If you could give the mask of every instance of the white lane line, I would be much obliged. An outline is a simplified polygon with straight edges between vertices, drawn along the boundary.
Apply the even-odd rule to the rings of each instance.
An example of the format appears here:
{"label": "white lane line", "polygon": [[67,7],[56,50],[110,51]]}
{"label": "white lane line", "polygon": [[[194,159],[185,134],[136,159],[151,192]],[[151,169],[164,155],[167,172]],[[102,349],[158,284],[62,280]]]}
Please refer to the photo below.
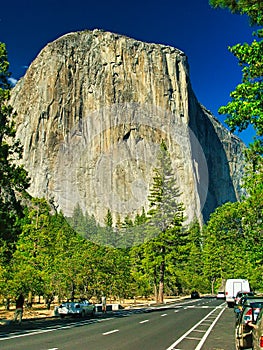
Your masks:
{"label": "white lane line", "polygon": [[[185,338],[196,328],[205,320],[212,314],[217,310],[215,309],[214,309],[202,319],[190,329],[178,339],[168,348],[165,350],[174,350],[175,346],[178,344]],[[194,349],[197,350],[197,349],[198,348]]]}
{"label": "white lane line", "polygon": [[146,320],[141,321],[138,323],[142,324],[150,321],[148,319]]}
{"label": "white lane line", "polygon": [[101,334],[106,335],[107,335],[118,332],[120,331],[117,329],[116,329],[109,331]]}
{"label": "white lane line", "polygon": [[38,331],[34,331],[30,333],[14,335],[7,338],[0,338],[0,341],[6,341],[10,339],[13,339],[22,337],[31,336],[44,333],[56,331],[59,329],[52,329],[42,330],[44,329]]}
{"label": "white lane line", "polygon": [[167,314],[162,314],[161,317],[167,316]]}
{"label": "white lane line", "polygon": [[[77,327],[77,326],[81,325],[92,324],[88,321],[84,321],[82,322],[77,322],[70,325],[66,325],[64,326],[62,325],[53,327],[48,327],[45,329],[37,329],[30,331],[27,333],[12,333],[7,335],[6,337],[0,338],[0,342],[3,341],[7,341],[11,339],[14,339],[23,337],[32,336],[44,333],[58,331],[65,329]],[[104,319],[98,320],[95,322],[102,323],[100,322],[110,321],[114,319],[115,318],[107,318],[109,319]]]}
{"label": "white lane line", "polygon": [[58,350],[58,348],[50,348],[52,349],[47,349],[50,350]]}
{"label": "white lane line", "polygon": [[208,329],[204,336],[198,345],[195,349],[196,350],[200,350],[202,347],[204,343],[214,326],[218,320],[221,316],[221,315],[225,310],[225,308],[221,310],[219,314],[211,325]]}

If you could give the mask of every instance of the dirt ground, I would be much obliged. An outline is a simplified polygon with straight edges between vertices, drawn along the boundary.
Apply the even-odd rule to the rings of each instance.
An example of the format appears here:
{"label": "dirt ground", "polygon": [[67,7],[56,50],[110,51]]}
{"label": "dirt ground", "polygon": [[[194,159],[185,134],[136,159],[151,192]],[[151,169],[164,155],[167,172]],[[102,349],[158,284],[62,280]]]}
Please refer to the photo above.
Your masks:
{"label": "dirt ground", "polygon": [[[45,303],[36,303],[30,308],[25,307],[23,314],[23,319],[40,318],[45,317],[49,317],[54,316],[54,311],[55,307],[59,305],[59,303],[52,304],[50,310],[47,310]],[[119,301],[107,300],[107,304],[118,303],[116,304],[121,304],[122,307],[127,308],[139,306],[144,305],[149,305],[154,304],[154,300],[150,298],[148,299],[141,298],[136,300],[130,299],[123,299]],[[0,306],[0,320],[12,320],[14,316],[15,306],[12,304],[9,311],[5,310],[4,306]],[[173,297],[165,299],[165,303],[177,299],[176,297]]]}
{"label": "dirt ground", "polygon": [[[41,305],[33,305],[33,307],[29,309],[25,308],[23,314],[23,319],[35,318],[44,317],[49,317],[54,315],[54,307],[53,307],[49,310],[43,305],[39,304]],[[12,320],[14,316],[15,308],[13,307],[11,307],[9,311],[5,310],[4,307],[1,307],[0,310],[0,320]]]}

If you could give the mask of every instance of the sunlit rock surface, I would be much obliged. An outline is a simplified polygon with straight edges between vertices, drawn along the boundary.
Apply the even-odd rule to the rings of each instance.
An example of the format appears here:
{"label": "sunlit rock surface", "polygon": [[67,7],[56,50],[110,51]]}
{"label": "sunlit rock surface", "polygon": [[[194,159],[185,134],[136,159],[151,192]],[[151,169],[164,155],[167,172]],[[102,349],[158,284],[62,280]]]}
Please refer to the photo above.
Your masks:
{"label": "sunlit rock surface", "polygon": [[35,196],[51,199],[69,217],[77,203],[86,212],[94,216],[102,224],[109,208],[115,220],[140,213],[143,207],[147,210],[148,206],[147,198],[153,175],[153,168],[157,166],[156,160],[161,140],[166,142],[171,156],[174,172],[181,195],[180,200],[184,203],[188,223],[196,217],[202,223],[216,207],[227,201],[236,201],[239,197],[243,163],[241,151],[244,146],[240,140],[231,134],[197,101],[190,84],[187,59],[184,53],[173,47],[142,42],[108,32],[95,30],[67,34],[51,43],[42,50],[13,90],[11,102],[17,113],[17,134],[24,146],[23,161],[32,179],[30,193]]}

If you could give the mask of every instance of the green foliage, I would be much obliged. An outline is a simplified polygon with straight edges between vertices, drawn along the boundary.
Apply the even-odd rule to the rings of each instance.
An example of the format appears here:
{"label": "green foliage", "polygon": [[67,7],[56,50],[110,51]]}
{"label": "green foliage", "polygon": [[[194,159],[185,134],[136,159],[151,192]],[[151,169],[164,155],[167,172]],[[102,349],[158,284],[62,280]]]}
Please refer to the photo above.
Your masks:
{"label": "green foliage", "polygon": [[10,83],[9,85],[8,79],[10,76],[11,75],[9,71],[9,63],[7,57],[7,51],[4,43],[0,43],[0,84],[1,98],[4,94],[5,95],[4,100],[8,99],[9,95]]}
{"label": "green foliage", "polygon": [[261,42],[253,41],[251,45],[246,44],[239,44],[231,48],[230,51],[239,59],[239,63],[242,67],[243,75],[243,82],[237,86],[235,91],[230,94],[232,101],[225,106],[219,109],[219,113],[223,114],[227,114],[226,122],[233,132],[237,128],[239,132],[245,130],[249,125],[253,125],[256,131],[257,136],[261,140],[263,133],[263,83],[262,79],[263,75],[263,40],[259,41]]}
{"label": "green foliage", "polygon": [[72,217],[68,217],[67,220],[74,230],[82,236],[91,241],[97,244],[118,248],[130,247],[134,245],[142,243],[144,241],[145,235],[144,223],[146,222],[146,215],[144,209],[142,209],[142,214],[137,214],[134,221],[127,215],[122,222],[118,216],[116,222],[114,225],[111,211],[108,209],[107,213],[104,220],[104,226],[99,225],[96,221],[94,217],[82,212],[82,210],[78,204],[74,209]]}
{"label": "green foliage", "polygon": [[[258,152],[263,153],[263,69],[263,41],[259,39],[263,37],[263,29],[258,29],[256,33],[258,40],[254,40],[251,44],[246,43],[242,44],[238,44],[228,49],[236,56],[242,69],[243,76],[242,83],[237,86],[235,90],[230,94],[231,100],[227,105],[220,108],[218,113],[227,115],[226,122],[229,126],[231,131],[243,131],[251,124],[255,130],[256,135],[253,147]],[[214,7],[229,8],[233,13],[246,14],[249,18],[252,25],[262,26],[263,22],[263,5],[262,1],[254,0],[211,0],[210,4]]]}
{"label": "green foliage", "polygon": [[86,213],[84,213],[78,203],[74,209],[72,217],[67,217],[67,220],[70,226],[79,234],[87,239],[94,241],[99,229],[99,227],[96,221],[94,216],[91,216]]}
{"label": "green foliage", "polygon": [[6,247],[1,253],[5,255],[5,259],[9,259],[13,249],[13,245],[20,231],[20,221],[23,216],[23,209],[20,201],[29,185],[29,180],[27,176],[27,173],[22,166],[16,163],[21,157],[22,153],[22,149],[19,143],[15,138],[15,134],[14,115],[12,111],[12,107],[8,104],[10,93],[10,86],[8,80],[10,76],[9,67],[6,48],[4,44],[0,42],[0,245]]}
{"label": "green foliage", "polygon": [[140,256],[140,262],[142,266],[134,272],[141,277],[148,276],[148,281],[144,281],[144,286],[152,286],[155,296],[157,302],[163,302],[166,271],[173,260],[178,254],[178,247],[177,243],[181,236],[183,231],[182,227],[184,206],[178,201],[179,193],[174,175],[172,170],[172,166],[169,154],[166,146],[163,141],[160,146],[160,151],[157,158],[159,163],[158,168],[154,169],[153,181],[148,199],[150,208],[147,214],[147,219],[144,228],[147,233],[147,241],[140,246],[136,248],[136,256]]}
{"label": "green foliage", "polygon": [[[9,297],[15,296],[19,290],[26,294],[32,293],[36,295],[42,295],[49,300],[56,294],[62,299],[81,297],[89,298],[93,296],[100,297],[102,293],[108,295],[112,293],[121,297],[126,296],[131,282],[129,254],[125,251],[98,245],[84,238],[73,229],[61,213],[52,213],[51,208],[45,200],[34,198],[29,204],[25,211],[26,218],[23,223],[23,228],[16,245],[9,265],[0,260],[0,283],[2,295]],[[80,211],[76,210],[80,218]]]}
{"label": "green foliage", "polygon": [[203,258],[202,235],[200,226],[198,222],[194,221],[189,228],[184,230],[180,240],[176,242],[178,249],[178,254],[176,260],[174,258],[174,263],[173,265],[177,267],[176,271],[176,279],[179,292],[190,292],[193,290],[197,290],[200,292],[206,292],[209,287],[209,283],[204,277],[203,271],[204,267]]}
{"label": "green foliage", "polygon": [[112,227],[113,225],[113,220],[112,215],[110,210],[108,208],[107,213],[105,220],[105,226],[108,227]]}
{"label": "green foliage", "polygon": [[261,0],[211,0],[209,1],[212,7],[218,8],[229,9],[232,13],[244,15],[244,14],[248,16],[252,25],[256,24],[258,25],[262,25],[263,17],[263,5]]}
{"label": "green foliage", "polygon": [[154,169],[153,182],[148,199],[149,201],[150,209],[147,214],[152,225],[156,229],[160,232],[164,232],[170,228],[176,226],[177,224],[181,225],[182,221],[184,220],[183,215],[184,207],[183,209],[183,204],[178,201],[180,195],[173,170],[169,153],[164,142],[162,141],[157,159],[159,163],[158,168]]}
{"label": "green foliage", "polygon": [[263,257],[262,252],[262,237],[263,207],[262,196],[251,196],[242,202],[232,203],[227,203],[216,210],[211,216],[209,221],[203,231],[203,253],[204,267],[203,272],[207,279],[214,282],[219,286],[222,279],[233,278],[248,278],[253,288],[263,288],[262,273],[262,263]]}
{"label": "green foliage", "polygon": [[255,196],[262,197],[263,191],[263,158],[260,151],[259,150],[258,142],[257,141],[252,145],[245,151],[246,157],[249,160],[246,167],[246,171],[245,175],[243,179],[243,186],[246,190],[248,195],[251,196]]}
{"label": "green foliage", "polygon": [[211,280],[236,277],[247,277],[254,288],[263,289],[262,272],[262,226],[263,205],[262,201],[263,195],[263,120],[263,39],[263,28],[263,2],[256,0],[211,0],[210,4],[214,7],[228,8],[232,13],[247,14],[251,25],[258,25],[257,30],[254,34],[256,39],[250,43],[238,44],[228,49],[237,57],[243,73],[242,81],[231,94],[231,100],[227,105],[220,108],[219,113],[227,115],[226,122],[232,131],[242,131],[251,125],[255,128],[256,134],[254,141],[245,151],[247,163],[245,175],[243,179],[243,185],[247,193],[246,197],[239,203],[232,204],[228,203],[217,209],[210,219],[204,231],[204,274]]}
{"label": "green foliage", "polygon": [[208,223],[203,232],[204,240],[204,272],[210,280],[221,280],[229,275],[235,277],[235,275],[240,273],[242,277],[243,271],[239,271],[240,263],[242,260],[241,244],[243,244],[242,219],[243,214],[240,208],[240,203],[227,203],[220,207],[212,214]]}

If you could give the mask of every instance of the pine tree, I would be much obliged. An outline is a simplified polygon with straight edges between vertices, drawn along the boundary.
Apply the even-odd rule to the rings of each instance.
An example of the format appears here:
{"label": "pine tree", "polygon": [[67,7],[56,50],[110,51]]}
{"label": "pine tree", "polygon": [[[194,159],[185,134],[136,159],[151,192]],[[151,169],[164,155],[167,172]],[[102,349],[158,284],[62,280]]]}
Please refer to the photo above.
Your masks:
{"label": "pine tree", "polygon": [[168,256],[171,256],[171,252],[176,249],[175,243],[177,234],[179,236],[182,229],[182,223],[184,219],[183,213],[184,209],[182,203],[178,202],[180,194],[173,170],[169,153],[163,140],[160,147],[160,152],[157,159],[159,163],[157,168],[154,171],[153,182],[148,199],[150,203],[150,209],[148,213],[148,229],[152,237],[144,246],[144,253],[145,257],[144,262],[146,267],[152,275],[152,282],[154,286],[156,301],[162,303],[164,295],[165,273],[168,260]]}
{"label": "pine tree", "polygon": [[6,246],[7,248],[6,252],[0,252],[5,255],[7,259],[10,258],[10,243],[12,244],[16,239],[19,232],[19,219],[23,217],[23,209],[21,203],[21,198],[25,191],[29,185],[29,180],[27,176],[27,173],[24,168],[16,163],[22,156],[22,149],[20,143],[15,138],[16,131],[15,130],[14,119],[15,115],[13,114],[12,107],[8,104],[10,95],[10,85],[8,79],[10,77],[9,66],[5,44],[0,43],[0,246]]}

